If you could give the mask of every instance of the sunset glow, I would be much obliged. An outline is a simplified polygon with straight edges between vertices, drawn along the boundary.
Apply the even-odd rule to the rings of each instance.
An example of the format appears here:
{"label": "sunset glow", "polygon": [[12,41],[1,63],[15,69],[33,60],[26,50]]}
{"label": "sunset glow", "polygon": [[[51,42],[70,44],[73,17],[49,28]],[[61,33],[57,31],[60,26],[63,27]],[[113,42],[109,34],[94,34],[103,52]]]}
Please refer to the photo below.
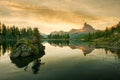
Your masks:
{"label": "sunset glow", "polygon": [[61,30],[68,31],[73,28],[78,29],[82,28],[84,23],[86,22],[92,25],[94,28],[99,29],[104,29],[108,26],[111,26],[117,23],[120,19],[120,14],[119,16],[120,10],[120,1],[118,0],[0,0],[0,21],[8,25],[15,25],[21,27],[28,27],[26,26],[34,27],[38,27],[42,33],[49,33],[56,30],[56,31]]}

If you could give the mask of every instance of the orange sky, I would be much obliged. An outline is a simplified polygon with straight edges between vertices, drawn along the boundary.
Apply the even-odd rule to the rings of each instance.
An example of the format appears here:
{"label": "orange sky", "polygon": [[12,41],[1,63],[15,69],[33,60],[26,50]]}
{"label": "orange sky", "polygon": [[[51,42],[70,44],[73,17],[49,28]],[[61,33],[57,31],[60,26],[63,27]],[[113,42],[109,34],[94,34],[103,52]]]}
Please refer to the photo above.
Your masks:
{"label": "orange sky", "polygon": [[120,20],[120,14],[119,16],[120,10],[120,0],[0,0],[0,21],[8,25],[15,25],[21,27],[29,27],[27,26],[34,27],[38,27],[41,32],[44,33],[50,33],[51,31],[60,30],[68,31],[73,28],[77,29],[82,28],[83,24],[86,22],[92,25],[94,28],[99,29],[105,29],[106,26],[111,26],[119,22]]}

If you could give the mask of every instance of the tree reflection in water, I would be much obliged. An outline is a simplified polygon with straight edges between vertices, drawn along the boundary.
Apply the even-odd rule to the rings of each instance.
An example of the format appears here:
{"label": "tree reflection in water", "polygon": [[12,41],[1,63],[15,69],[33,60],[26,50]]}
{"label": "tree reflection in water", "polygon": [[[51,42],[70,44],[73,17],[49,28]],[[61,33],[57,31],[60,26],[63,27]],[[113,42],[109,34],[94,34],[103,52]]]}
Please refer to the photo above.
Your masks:
{"label": "tree reflection in water", "polygon": [[88,44],[83,42],[78,41],[66,40],[48,40],[47,42],[51,45],[57,47],[55,46],[63,47],[68,46],[72,49],[79,49],[83,51],[83,55],[86,56],[91,53],[94,49],[104,49],[105,51],[109,51],[113,54],[117,55],[118,58],[120,58],[120,49],[116,49],[103,47],[97,47],[92,44]]}
{"label": "tree reflection in water", "polygon": [[[87,44],[80,43],[68,41],[69,40],[65,41],[66,40],[62,41],[49,41],[47,42],[51,44],[49,45],[62,47],[67,46],[68,46],[72,49],[78,49],[82,50],[84,55],[86,56],[91,53],[94,49],[101,49],[101,48],[105,50],[107,54],[108,51],[111,52],[111,53],[116,55],[119,60],[120,58],[120,49],[107,48],[103,47],[97,47],[97,48],[94,46]],[[41,66],[45,64],[46,63],[42,63],[41,58],[45,55],[45,51],[43,50],[41,50],[39,55],[37,55],[21,58],[16,58],[10,57],[10,58],[12,62],[13,63],[19,68],[24,68],[25,71],[27,71],[28,67],[30,64],[31,63],[32,63],[31,70],[32,68],[33,74],[37,74],[40,69]],[[4,55],[8,50],[10,51],[13,47],[15,44],[15,42],[3,42],[5,43],[0,43],[0,53],[1,51],[0,55]]]}
{"label": "tree reflection in water", "polygon": [[[38,49],[39,52],[37,53],[34,52],[34,53],[30,53],[29,51],[28,53],[23,53],[26,52],[24,50],[27,50],[27,49],[25,49],[20,53],[20,54],[24,54],[24,55],[30,53],[32,55],[24,56],[23,58],[22,56],[18,56],[18,57],[10,56],[10,59],[11,59],[12,63],[14,63],[18,68],[24,68],[24,70],[26,71],[30,63],[33,63],[32,67],[31,68],[32,68],[33,74],[37,74],[41,65],[45,63],[41,63],[41,57],[43,57],[43,55],[45,55],[45,51],[44,51],[45,47],[41,43],[40,44],[33,44],[35,48],[36,47]],[[13,54],[14,55],[14,54],[17,54],[17,52],[16,53],[11,53],[11,55]],[[22,45],[19,46],[21,47]],[[22,48],[20,50],[22,50]],[[29,48],[28,48],[29,49]],[[19,51],[18,51],[19,52]]]}
{"label": "tree reflection in water", "polygon": [[42,63],[41,60],[41,59],[45,53],[43,52],[44,53],[40,53],[40,55],[32,56],[30,56],[22,58],[16,58],[10,57],[10,58],[12,62],[13,63],[19,68],[24,68],[25,71],[27,71],[27,69],[30,63],[33,63],[31,69],[32,67],[33,74],[37,74],[41,65],[45,64],[46,63]]}
{"label": "tree reflection in water", "polygon": [[39,59],[35,59],[37,60],[34,60],[32,68],[33,74],[37,74],[40,68],[40,66],[45,64],[46,63],[41,63],[41,58],[39,61]]}
{"label": "tree reflection in water", "polygon": [[[37,74],[41,65],[46,64],[41,62],[41,58],[45,55],[45,51],[43,50],[46,48],[43,48],[44,46],[41,44],[39,45],[42,46],[42,48],[41,47],[39,49],[39,54],[35,55],[31,55],[26,57],[20,57],[18,58],[10,57],[10,59],[12,62],[13,63],[19,68],[24,68],[25,72],[26,71],[30,63],[33,63],[31,68],[33,72],[33,74]],[[17,42],[11,41],[10,42],[8,41],[4,42],[1,42],[0,45],[0,56],[3,55],[5,55],[6,52],[11,51],[14,46],[16,43]]]}

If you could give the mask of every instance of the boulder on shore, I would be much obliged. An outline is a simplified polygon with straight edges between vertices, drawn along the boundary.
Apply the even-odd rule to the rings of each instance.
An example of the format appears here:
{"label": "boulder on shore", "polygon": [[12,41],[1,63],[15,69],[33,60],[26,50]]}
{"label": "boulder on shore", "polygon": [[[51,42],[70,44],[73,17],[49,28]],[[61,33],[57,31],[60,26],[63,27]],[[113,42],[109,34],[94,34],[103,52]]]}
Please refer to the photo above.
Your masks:
{"label": "boulder on shore", "polygon": [[40,43],[35,43],[29,40],[25,39],[22,39],[18,41],[14,47],[11,52],[10,57],[18,58],[19,57],[27,57],[33,55],[43,55],[43,54],[45,47]]}

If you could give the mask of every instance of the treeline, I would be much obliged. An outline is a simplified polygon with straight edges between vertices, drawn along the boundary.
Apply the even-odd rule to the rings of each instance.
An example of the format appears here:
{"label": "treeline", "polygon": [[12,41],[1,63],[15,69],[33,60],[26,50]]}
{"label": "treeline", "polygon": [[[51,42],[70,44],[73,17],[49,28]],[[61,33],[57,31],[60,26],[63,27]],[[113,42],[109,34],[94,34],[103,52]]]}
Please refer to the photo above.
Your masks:
{"label": "treeline", "polygon": [[48,39],[69,39],[70,37],[68,33],[61,34],[57,33],[59,34],[52,34],[48,35]]}
{"label": "treeline", "polygon": [[90,33],[84,36],[83,39],[86,41],[92,41],[96,39],[101,39],[112,42],[117,41],[120,39],[120,22],[114,27],[110,28],[106,27],[107,28],[103,31],[98,31],[94,33]]}
{"label": "treeline", "polygon": [[29,39],[33,39],[40,40],[41,38],[41,36],[39,32],[38,28],[32,28],[34,29],[30,28],[23,28],[19,29],[18,27],[14,26],[6,26],[5,24],[1,24],[0,22],[0,41],[13,40],[15,41],[16,40],[23,38]]}

